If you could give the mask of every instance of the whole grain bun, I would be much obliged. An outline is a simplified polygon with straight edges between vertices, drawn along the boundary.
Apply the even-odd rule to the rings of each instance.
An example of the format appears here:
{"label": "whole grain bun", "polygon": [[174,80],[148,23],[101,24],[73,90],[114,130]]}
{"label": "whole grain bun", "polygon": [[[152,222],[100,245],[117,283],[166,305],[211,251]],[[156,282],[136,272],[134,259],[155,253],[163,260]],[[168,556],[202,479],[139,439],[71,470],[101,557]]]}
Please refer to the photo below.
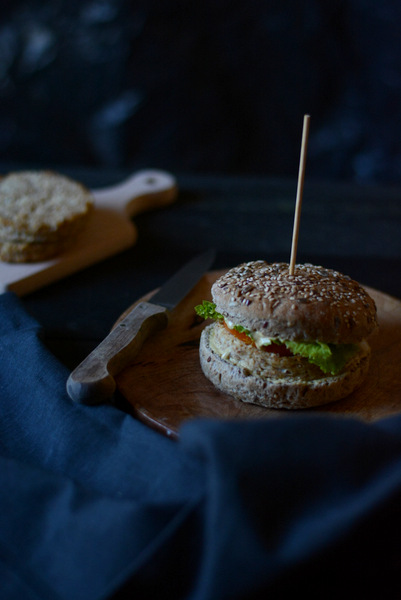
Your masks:
{"label": "whole grain bun", "polygon": [[369,366],[370,348],[366,341],[360,343],[359,351],[348,363],[346,369],[337,375],[326,375],[315,365],[310,364],[307,360],[297,356],[285,357],[257,350],[254,346],[245,344],[231,334],[219,323],[214,323],[203,330],[200,342],[200,363],[205,376],[221,391],[243,402],[256,404],[267,408],[284,409],[305,409],[336,401],[347,396],[361,385],[366,376]]}
{"label": "whole grain bun", "polygon": [[217,310],[227,319],[248,329],[261,331],[268,337],[302,341],[312,341],[317,340],[328,343],[355,343],[369,336],[377,327],[376,307],[374,301],[360,285],[349,277],[333,270],[308,264],[297,264],[293,275],[289,275],[289,265],[285,263],[268,263],[264,261],[255,261],[242,264],[230,270],[216,281],[212,287],[212,296]]}
{"label": "whole grain bun", "polygon": [[0,259],[14,262],[41,260],[62,251],[68,244],[72,243],[84,227],[93,208],[93,197],[89,190],[81,184],[63,175],[50,171],[22,171],[11,173],[0,179]]}

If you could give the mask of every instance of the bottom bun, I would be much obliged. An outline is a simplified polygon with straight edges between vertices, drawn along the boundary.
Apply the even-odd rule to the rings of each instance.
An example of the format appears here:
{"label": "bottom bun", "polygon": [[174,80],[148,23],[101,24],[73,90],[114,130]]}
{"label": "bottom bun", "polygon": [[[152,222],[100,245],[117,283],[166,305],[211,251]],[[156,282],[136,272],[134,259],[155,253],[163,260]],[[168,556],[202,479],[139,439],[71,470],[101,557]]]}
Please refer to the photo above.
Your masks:
{"label": "bottom bun", "polygon": [[206,377],[221,391],[243,402],[251,403],[268,408],[297,409],[305,409],[333,402],[348,396],[362,383],[368,372],[370,356],[370,348],[366,341],[360,343],[360,350],[347,364],[345,369],[335,376],[325,374],[316,366],[310,363],[304,358],[297,356],[284,357],[260,350],[239,340],[218,323],[214,323],[203,330],[200,342],[200,360],[202,369]]}
{"label": "bottom bun", "polygon": [[15,263],[27,263],[44,261],[54,257],[68,249],[72,245],[76,238],[72,238],[58,241],[46,242],[24,242],[4,241],[0,240],[0,260],[4,262]]}

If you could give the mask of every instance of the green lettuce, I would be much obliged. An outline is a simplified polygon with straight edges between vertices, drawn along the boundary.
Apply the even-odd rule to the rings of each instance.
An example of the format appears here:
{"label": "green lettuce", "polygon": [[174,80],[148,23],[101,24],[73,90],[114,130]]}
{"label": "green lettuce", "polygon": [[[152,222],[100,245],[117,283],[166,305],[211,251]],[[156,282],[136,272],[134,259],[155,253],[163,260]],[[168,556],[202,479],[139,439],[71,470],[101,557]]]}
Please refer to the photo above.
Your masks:
{"label": "green lettuce", "polygon": [[197,314],[205,319],[211,318],[217,320],[222,320],[224,319],[223,315],[219,313],[215,310],[216,306],[213,302],[208,301],[204,300],[200,305],[195,306],[195,311]]}
{"label": "green lettuce", "polygon": [[308,359],[311,363],[317,365],[324,373],[328,373],[335,375],[340,372],[348,361],[357,352],[357,346],[353,344],[328,344],[320,342],[299,342],[286,340],[282,342],[293,354],[301,356]]}
{"label": "green lettuce", "polygon": [[[313,364],[317,365],[325,374],[329,373],[335,375],[341,371],[349,360],[356,352],[358,348],[355,344],[327,344],[319,341],[307,342],[299,342],[287,340],[276,339],[272,339],[270,343],[279,344],[284,344],[294,355],[298,355],[303,357]],[[201,305],[197,305],[195,308],[196,313],[205,319],[224,320],[223,315],[216,311],[216,306],[213,302],[207,301],[203,301]],[[233,328],[240,332],[244,332],[252,338],[252,332],[239,325],[235,325]]]}

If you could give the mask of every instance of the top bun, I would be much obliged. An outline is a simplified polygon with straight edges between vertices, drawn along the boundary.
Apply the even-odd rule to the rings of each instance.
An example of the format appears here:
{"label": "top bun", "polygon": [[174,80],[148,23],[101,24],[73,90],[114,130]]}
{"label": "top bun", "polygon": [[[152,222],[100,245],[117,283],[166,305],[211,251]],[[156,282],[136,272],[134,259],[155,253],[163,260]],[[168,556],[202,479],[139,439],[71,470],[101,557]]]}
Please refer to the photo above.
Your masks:
{"label": "top bun", "polygon": [[347,276],[333,270],[308,264],[295,265],[294,275],[290,275],[288,263],[269,263],[260,260],[241,264],[230,270],[216,281],[212,287],[212,296],[216,306],[216,310],[229,320],[248,329],[261,331],[268,337],[299,341],[319,341],[327,343],[356,343],[370,335],[377,327],[375,302],[358,283]]}

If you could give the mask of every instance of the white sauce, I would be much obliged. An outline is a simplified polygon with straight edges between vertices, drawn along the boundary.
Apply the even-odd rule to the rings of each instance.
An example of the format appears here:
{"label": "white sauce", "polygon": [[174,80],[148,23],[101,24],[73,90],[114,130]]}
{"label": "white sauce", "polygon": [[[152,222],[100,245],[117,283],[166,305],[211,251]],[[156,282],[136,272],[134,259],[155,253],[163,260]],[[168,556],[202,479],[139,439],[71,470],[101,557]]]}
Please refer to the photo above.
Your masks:
{"label": "white sauce", "polygon": [[[256,346],[259,350],[262,346],[268,346],[272,344],[273,340],[262,333],[258,331],[251,331],[247,334],[252,338]],[[225,323],[230,329],[234,329],[235,327],[235,323],[226,319],[225,318]]]}

